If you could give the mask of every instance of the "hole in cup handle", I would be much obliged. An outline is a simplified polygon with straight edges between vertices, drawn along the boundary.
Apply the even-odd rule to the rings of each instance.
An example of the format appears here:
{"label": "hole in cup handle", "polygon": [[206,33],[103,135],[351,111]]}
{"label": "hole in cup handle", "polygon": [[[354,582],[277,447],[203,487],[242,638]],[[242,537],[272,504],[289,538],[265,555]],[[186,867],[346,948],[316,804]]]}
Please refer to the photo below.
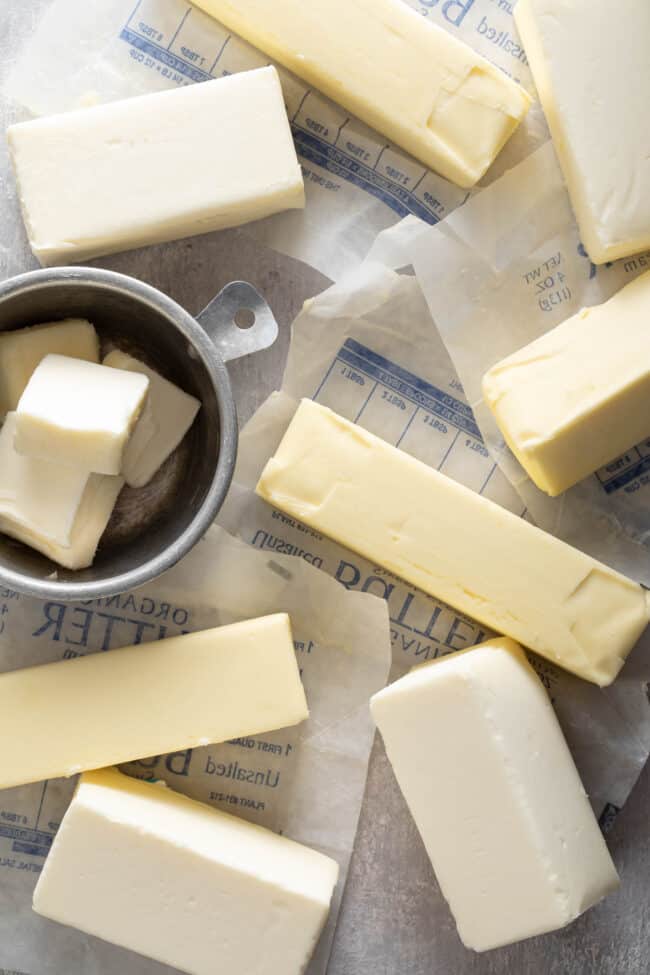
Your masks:
{"label": "hole in cup handle", "polygon": [[278,324],[268,304],[253,286],[245,282],[237,281],[227,285],[196,318],[213,342],[222,359],[226,362],[266,349],[274,343],[278,335]]}

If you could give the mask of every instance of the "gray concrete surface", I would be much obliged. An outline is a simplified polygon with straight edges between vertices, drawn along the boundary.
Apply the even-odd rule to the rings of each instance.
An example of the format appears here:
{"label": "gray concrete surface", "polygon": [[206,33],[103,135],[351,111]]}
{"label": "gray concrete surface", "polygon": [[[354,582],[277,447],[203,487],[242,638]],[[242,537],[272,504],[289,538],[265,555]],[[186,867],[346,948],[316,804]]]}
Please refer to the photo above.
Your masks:
{"label": "gray concrete surface", "polygon": [[[444,905],[420,840],[398,789],[380,743],[375,743],[360,827],[330,968],[330,975],[644,975],[650,971],[650,770],[646,770],[608,838],[622,881],[622,889],[565,931],[478,957],[462,947]],[[92,263],[134,275],[167,292],[193,313],[199,312],[223,285],[234,278],[248,279],[267,296],[281,324],[281,338],[272,350],[231,366],[241,420],[246,420],[280,380],[288,346],[290,323],[304,300],[328,284],[322,276],[296,262],[260,248],[242,232],[233,231],[121,255]],[[49,0],[0,0],[0,83],[21,44]],[[9,263],[15,272],[36,267],[23,237],[19,236]],[[13,117],[12,107],[0,96],[2,129]],[[14,192],[0,184],[0,220],[7,198]],[[59,975],[83,975],[73,971]]]}

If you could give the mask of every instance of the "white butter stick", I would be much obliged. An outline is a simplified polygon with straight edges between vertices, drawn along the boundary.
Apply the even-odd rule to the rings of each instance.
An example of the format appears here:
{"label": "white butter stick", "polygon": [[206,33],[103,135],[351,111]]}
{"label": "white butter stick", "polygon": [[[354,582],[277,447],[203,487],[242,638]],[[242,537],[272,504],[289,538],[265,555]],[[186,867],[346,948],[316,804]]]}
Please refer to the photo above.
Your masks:
{"label": "white butter stick", "polygon": [[145,375],[149,381],[149,392],[141,415],[127,445],[123,459],[122,472],[127,484],[135,488],[143,487],[151,480],[157,471],[181,442],[192,425],[201,406],[200,401],[186,393],[139,360],[119,350],[114,350],[104,358],[102,365]]}
{"label": "white butter stick", "polygon": [[[647,115],[647,92],[650,85],[650,4],[645,0],[566,0],[517,0],[515,18],[575,210],[583,242],[593,262],[599,264],[635,254],[650,248],[650,128],[645,122]],[[613,52],[624,52],[611,71]]]}
{"label": "white butter stick", "polygon": [[650,272],[638,278],[604,304],[583,310],[524,348],[491,367],[483,378],[483,395],[507,443],[535,484],[552,497],[560,494],[650,435]]}
{"label": "white butter stick", "polygon": [[518,644],[504,638],[420,666],[374,697],[370,705],[398,781],[421,834],[442,891],[452,910],[463,944],[479,952],[564,927],[618,886],[618,877],[547,694]]}
{"label": "white butter stick", "polygon": [[264,829],[180,795],[159,784],[143,783],[110,769],[84,774],[60,827],[34,893],[34,908],[37,913],[135,951],[192,975],[213,975],[217,970],[232,975],[302,975],[327,919],[339,865],[327,856]]}
{"label": "white butter stick", "polygon": [[288,617],[284,613],[195,633],[0,675],[0,789],[79,772],[291,726],[309,717],[296,659]]}
{"label": "white butter stick", "polygon": [[144,406],[149,387],[149,380],[145,375],[114,369],[65,356],[47,355],[35,370],[20,399],[15,416],[16,430],[14,443],[16,451],[30,457],[97,473],[117,475],[122,472],[123,459],[130,435]]}
{"label": "white butter stick", "polygon": [[649,623],[650,605],[643,587],[461,485],[322,406],[303,399],[274,457],[267,463],[256,492],[273,505],[498,632],[510,636],[575,674],[603,686],[614,681],[628,654]]}
{"label": "white butter stick", "polygon": [[524,117],[532,100],[522,87],[459,39],[428,21],[400,0],[192,0],[199,7],[424,163],[461,187],[473,186],[483,175]]}
{"label": "white butter stick", "polygon": [[43,265],[65,263],[231,227],[284,210],[304,207],[304,188],[276,70],[269,67],[224,78],[13,125],[7,134],[28,235],[33,252]]}
{"label": "white butter stick", "polygon": [[77,570],[90,566],[93,562],[99,542],[105,530],[124,482],[122,478],[91,474],[84,470],[20,455],[14,449],[16,414],[9,413],[0,432],[0,531],[30,546],[65,568]]}
{"label": "white butter stick", "polygon": [[90,322],[82,319],[66,319],[61,321],[41,324],[10,331],[0,331],[0,423],[5,413],[15,410],[22,394],[35,369],[47,354],[54,353],[97,363],[99,359],[99,341],[94,328]]}

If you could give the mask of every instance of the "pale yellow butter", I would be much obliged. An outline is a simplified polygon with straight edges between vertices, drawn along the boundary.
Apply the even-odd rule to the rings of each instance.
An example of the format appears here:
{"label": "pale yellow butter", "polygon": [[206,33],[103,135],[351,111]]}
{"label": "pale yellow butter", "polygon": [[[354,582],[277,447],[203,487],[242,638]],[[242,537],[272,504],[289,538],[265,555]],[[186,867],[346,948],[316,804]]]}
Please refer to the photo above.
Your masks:
{"label": "pale yellow butter", "polygon": [[299,723],[309,715],[296,659],[288,615],[279,614],[196,633],[12,672],[0,676],[0,788],[69,775],[82,771],[264,732]]}
{"label": "pale yellow butter", "polygon": [[59,355],[47,355],[35,370],[20,399],[15,415],[16,430],[14,444],[16,451],[33,458],[73,467],[83,471],[114,475],[121,475],[124,457],[131,433],[136,424],[145,403],[150,384],[148,376]]}
{"label": "pale yellow butter", "polygon": [[147,485],[165,461],[179,445],[192,425],[201,406],[200,401],[186,393],[139,360],[119,350],[114,350],[107,355],[103,361],[104,366],[143,375],[149,380],[149,392],[141,415],[132,433],[124,453],[122,471],[126,481],[131,487],[138,488]]}
{"label": "pale yellow butter", "polygon": [[602,686],[612,682],[647,625],[650,609],[645,591],[634,582],[461,485],[322,406],[303,400],[279,448],[264,470],[256,492],[273,505],[493,629],[520,642],[563,667]]}
{"label": "pale yellow butter", "polygon": [[[144,783],[109,769],[84,774],[55,839],[34,893],[35,912],[194,975],[302,975],[328,916],[339,865],[330,858],[289,839],[178,794],[160,784]],[[125,958],[124,971],[133,967]]]}
{"label": "pale yellow butter", "polygon": [[35,369],[46,355],[52,353],[68,356],[96,363],[99,359],[99,341],[94,328],[90,322],[80,319],[67,319],[61,321],[41,324],[10,331],[0,331],[0,422],[4,413],[15,410],[21,396]]}
{"label": "pale yellow butter", "polygon": [[60,264],[231,227],[285,210],[304,207],[304,186],[275,67],[266,68],[21,123],[9,127],[7,136],[31,249],[43,265]]}
{"label": "pale yellow butter", "polygon": [[604,304],[583,310],[535,341],[492,367],[483,378],[483,395],[507,443],[534,483],[552,497],[560,494],[650,435],[650,272],[637,279]]}
{"label": "pale yellow butter", "polygon": [[428,166],[461,187],[472,187],[483,175],[528,111],[530,99],[524,89],[461,41],[426,20],[401,0],[193,0],[195,4]]}
{"label": "pale yellow butter", "polygon": [[650,2],[641,0],[518,0],[514,11],[517,28],[522,40],[568,188],[584,244],[592,261],[599,264],[625,257],[650,248],[650,127],[647,123],[647,93],[650,82]]}
{"label": "pale yellow butter", "polygon": [[420,666],[372,698],[371,710],[383,737],[390,762],[420,832],[442,891],[453,913],[463,944],[480,952],[562,928],[619,886],[618,876],[548,696],[521,648],[508,638],[501,638]]}
{"label": "pale yellow butter", "polygon": [[32,458],[17,453],[14,448],[16,413],[9,413],[0,432],[0,531],[28,545],[64,567],[75,570],[90,566],[124,483],[122,477],[93,474],[83,469],[62,466],[52,462]]}

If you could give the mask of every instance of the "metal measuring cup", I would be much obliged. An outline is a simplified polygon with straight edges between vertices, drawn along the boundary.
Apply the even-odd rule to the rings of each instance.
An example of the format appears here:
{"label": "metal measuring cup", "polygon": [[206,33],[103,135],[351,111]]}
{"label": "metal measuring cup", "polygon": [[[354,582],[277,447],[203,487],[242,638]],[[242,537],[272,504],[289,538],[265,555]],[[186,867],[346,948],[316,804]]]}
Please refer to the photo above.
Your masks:
{"label": "metal measuring cup", "polygon": [[[0,534],[0,585],[27,595],[60,601],[89,600],[129,591],[153,579],[174,565],[199,541],[217,515],[231,484],[237,453],[238,431],[236,410],[225,362],[268,348],[277,339],[278,325],[267,303],[249,283],[232,282],[195,318],[162,292],[131,277],[103,269],[76,267],[31,272],[0,283],[0,331],[69,317],[88,318],[98,331],[103,356],[111,348],[120,348],[143,361],[202,402],[201,410],[186,438],[146,487],[136,490],[125,487],[100,545],[93,567],[78,571],[64,569],[21,543]],[[235,320],[244,311],[253,322],[248,328],[239,327]]]}

